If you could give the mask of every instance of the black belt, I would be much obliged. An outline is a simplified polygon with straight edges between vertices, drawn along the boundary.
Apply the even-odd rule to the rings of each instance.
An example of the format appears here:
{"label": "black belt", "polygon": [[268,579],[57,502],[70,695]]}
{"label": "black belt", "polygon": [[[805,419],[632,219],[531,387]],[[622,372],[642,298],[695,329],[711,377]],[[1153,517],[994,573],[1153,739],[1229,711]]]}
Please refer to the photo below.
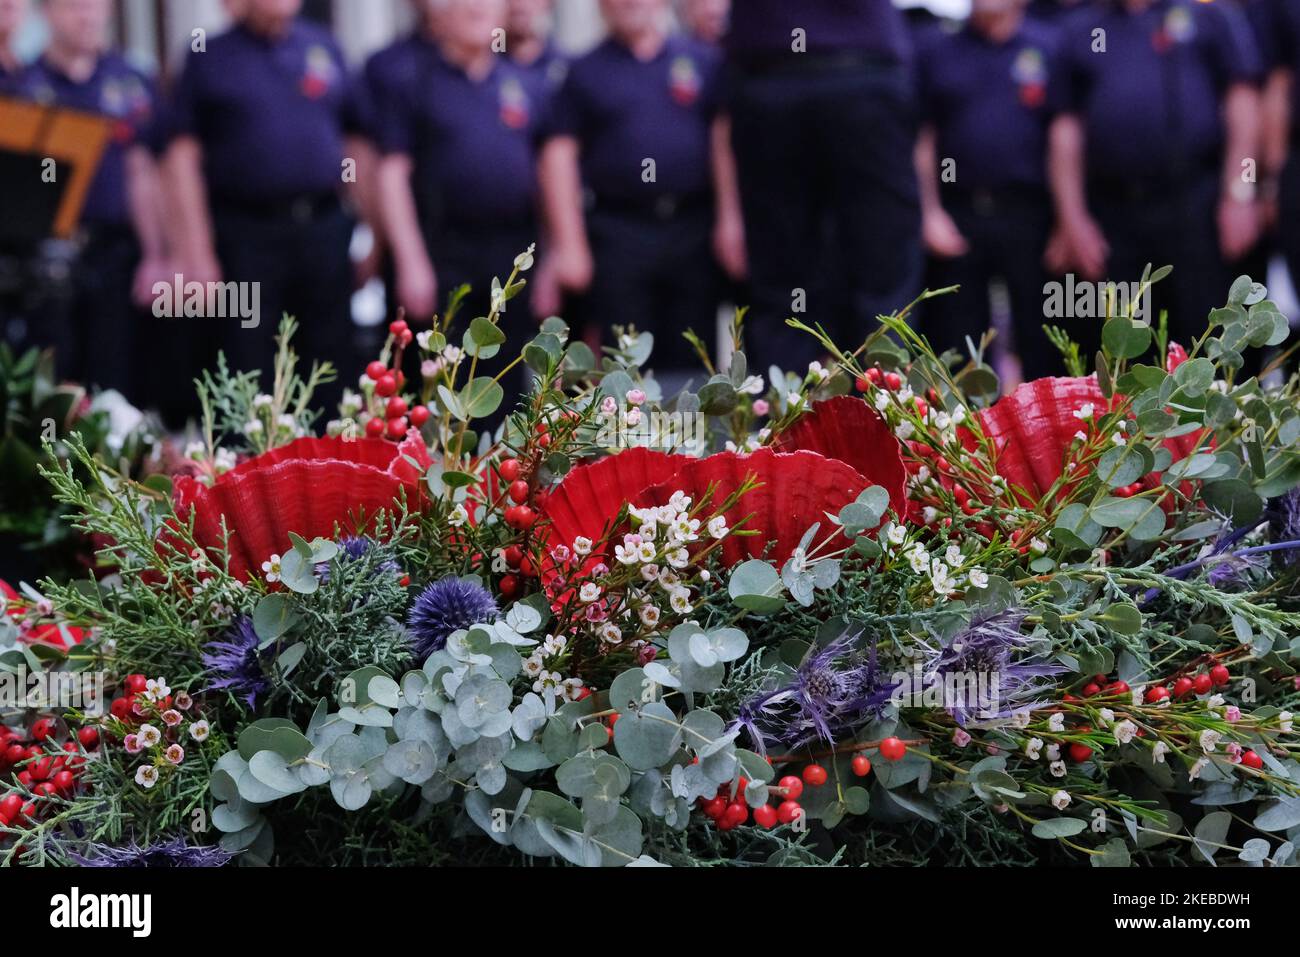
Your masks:
{"label": "black belt", "polygon": [[249,218],[270,222],[288,221],[303,224],[312,222],[338,211],[342,204],[336,192],[306,194],[285,198],[263,199],[223,196],[214,196],[212,200],[213,209],[233,212]]}
{"label": "black belt", "polygon": [[706,192],[684,194],[664,193],[648,197],[633,197],[610,194],[587,194],[586,207],[589,213],[606,213],[661,222],[671,221],[681,216],[707,212],[712,209],[712,195]]}
{"label": "black belt", "polygon": [[796,53],[789,51],[737,55],[734,61],[735,68],[743,75],[788,74],[828,74],[897,69],[901,65],[896,57],[857,50],[844,50],[815,53]]}

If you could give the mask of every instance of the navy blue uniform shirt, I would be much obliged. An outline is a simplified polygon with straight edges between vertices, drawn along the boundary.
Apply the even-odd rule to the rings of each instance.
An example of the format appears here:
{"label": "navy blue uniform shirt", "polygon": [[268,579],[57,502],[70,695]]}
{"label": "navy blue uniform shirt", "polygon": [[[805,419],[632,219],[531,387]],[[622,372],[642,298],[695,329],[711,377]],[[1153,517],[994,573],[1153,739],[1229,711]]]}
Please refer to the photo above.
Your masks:
{"label": "navy blue uniform shirt", "polygon": [[412,82],[381,104],[380,148],[386,153],[407,153],[416,163],[414,188],[417,196],[434,202],[437,208],[425,211],[451,222],[516,224],[530,220],[535,210],[536,192],[535,158],[543,106],[533,83],[504,56],[494,56],[492,71],[477,82],[429,48],[413,60]]}
{"label": "navy blue uniform shirt", "polygon": [[528,66],[512,60],[518,69],[524,72],[539,91],[548,96],[557,91],[563,84],[569,70],[569,59],[560,52],[553,44],[548,42],[544,48],[542,54]]}
{"label": "navy blue uniform shirt", "polygon": [[[624,45],[611,38],[571,64],[566,79],[554,102],[548,135],[571,135],[580,142],[583,185],[598,197],[638,202],[667,194],[684,197],[705,195],[711,188],[710,127],[719,105],[721,58],[716,49],[685,36],[672,34],[654,59],[642,62]],[[644,160],[654,159],[655,182],[643,182]]]}
{"label": "navy blue uniform shirt", "polygon": [[955,186],[961,191],[1010,187],[1042,187],[1046,185],[1045,162],[1047,129],[1054,111],[1048,97],[1050,77],[1057,67],[1055,31],[1044,25],[1026,20],[1014,36],[998,44],[968,26],[954,32],[932,27],[918,36],[916,56],[917,85],[923,121],[935,127],[937,158],[955,160]]}
{"label": "navy blue uniform shirt", "polygon": [[[1262,73],[1258,55],[1241,11],[1222,3],[1207,4],[1180,0],[1159,0],[1146,9],[1132,14],[1113,4],[1098,5],[1072,14],[1062,25],[1059,103],[1063,110],[1079,114],[1086,129],[1086,160],[1088,176],[1129,181],[1136,177],[1171,179],[1173,172],[1212,168],[1218,162],[1224,135],[1221,115],[1223,94],[1232,83],[1258,81]],[[1105,30],[1106,52],[1093,52],[1094,30]]]}
{"label": "navy blue uniform shirt", "polygon": [[909,49],[907,32],[901,13],[893,7],[890,0],[739,0],[733,5],[726,45],[730,55],[737,59],[764,58],[793,53],[796,29],[803,29],[807,54],[833,53],[847,51],[864,53],[890,59],[906,59]]}
{"label": "navy blue uniform shirt", "polygon": [[334,39],[323,27],[299,19],[282,38],[264,38],[239,25],[209,41],[206,53],[191,52],[175,91],[168,121],[169,136],[194,135],[203,145],[209,196],[241,203],[256,203],[338,191],[342,180],[343,134],[360,130],[359,98]]}
{"label": "navy blue uniform shirt", "polygon": [[85,82],[78,82],[68,77],[44,57],[26,68],[14,82],[14,92],[42,105],[63,107],[102,115],[111,121],[110,140],[88,192],[81,219],[83,223],[91,225],[127,225],[130,221],[127,185],[126,155],[134,145],[157,148],[158,97],[153,81],[116,54],[106,53],[100,57],[93,73]]}
{"label": "navy blue uniform shirt", "polygon": [[1275,58],[1271,66],[1289,69],[1293,74],[1291,83],[1289,132],[1292,144],[1300,143],[1300,128],[1297,124],[1297,118],[1300,114],[1300,79],[1300,30],[1300,0],[1275,0],[1270,6],[1269,19],[1274,29],[1275,42],[1273,48]]}
{"label": "navy blue uniform shirt", "polygon": [[421,32],[406,35],[371,55],[366,62],[363,73],[363,123],[367,136],[376,142],[380,141],[385,110],[390,108],[394,100],[409,95],[417,81],[417,75],[423,58],[435,54],[435,47]]}

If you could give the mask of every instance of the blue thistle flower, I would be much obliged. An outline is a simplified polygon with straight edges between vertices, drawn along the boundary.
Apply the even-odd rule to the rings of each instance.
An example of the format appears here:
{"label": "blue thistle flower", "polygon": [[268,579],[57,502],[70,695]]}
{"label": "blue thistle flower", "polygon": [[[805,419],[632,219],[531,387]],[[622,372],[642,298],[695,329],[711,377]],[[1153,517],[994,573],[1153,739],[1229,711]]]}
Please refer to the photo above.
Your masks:
{"label": "blue thistle flower", "polygon": [[[356,536],[347,536],[337,541],[340,551],[333,561],[344,562],[355,562],[365,557],[376,543],[368,537]],[[330,562],[320,562],[315,567],[315,573],[321,584],[328,584],[331,579]],[[396,573],[400,568],[395,561],[387,560],[382,562],[371,571],[375,573]]]}
{"label": "blue thistle flower", "polygon": [[199,846],[187,844],[183,837],[178,836],[171,839],[142,847],[134,842],[121,846],[93,843],[87,846],[85,853],[73,853],[71,857],[78,867],[143,868],[220,867],[228,863],[234,855],[216,846]]}
{"label": "blue thistle flower", "polygon": [[476,582],[453,577],[444,578],[427,586],[416,599],[408,615],[408,626],[413,638],[413,650],[420,660],[445,646],[447,638],[455,631],[495,620],[499,611],[492,594]]}
{"label": "blue thistle flower", "polygon": [[254,629],[252,619],[246,615],[237,620],[225,640],[212,642],[206,645],[202,658],[203,667],[213,680],[206,691],[227,691],[243,698],[250,708],[255,706],[257,696],[270,691],[271,684],[264,670],[258,649],[260,640]]}
{"label": "blue thistle flower", "polygon": [[858,635],[839,637],[802,662],[790,683],[746,701],[738,709],[737,724],[744,728],[760,752],[778,744],[790,749],[799,748],[820,740],[832,745],[841,736],[849,734],[870,719],[878,717],[896,685],[884,683],[878,673],[875,645],[865,656],[856,646]]}
{"label": "blue thistle flower", "polygon": [[[937,689],[942,695],[941,705],[963,727],[971,722],[1007,718],[1017,712],[1032,710],[1040,704],[1035,698],[1047,690],[1048,685],[1041,680],[1066,672],[1066,667],[1049,663],[1032,651],[1029,636],[1022,634],[1021,626],[1027,613],[1023,609],[1011,608],[995,613],[977,613],[970,623],[946,644],[937,643],[933,647],[919,641],[924,654],[922,663],[918,667],[923,689]],[[913,693],[926,693],[913,683]]]}

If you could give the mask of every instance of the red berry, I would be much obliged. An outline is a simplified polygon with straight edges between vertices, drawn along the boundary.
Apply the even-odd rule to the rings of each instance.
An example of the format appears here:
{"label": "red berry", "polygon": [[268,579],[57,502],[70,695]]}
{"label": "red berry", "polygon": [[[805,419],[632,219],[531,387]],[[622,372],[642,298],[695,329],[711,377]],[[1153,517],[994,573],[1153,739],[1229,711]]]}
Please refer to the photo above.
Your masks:
{"label": "red berry", "polygon": [[1106,693],[1114,696],[1131,693],[1130,686],[1122,680],[1118,680],[1106,686]]}
{"label": "red berry", "polygon": [[537,519],[537,513],[531,508],[525,505],[521,505],[517,507],[515,518],[515,527],[524,530],[530,529],[535,523]]}
{"label": "red berry", "polygon": [[398,418],[406,415],[408,411],[408,405],[405,399],[399,396],[394,396],[387,401],[385,412],[387,419],[393,419]]}
{"label": "red berry", "polygon": [[373,381],[377,381],[387,374],[388,370],[385,364],[377,360],[369,363],[366,370],[367,377]]}
{"label": "red berry", "polygon": [[34,722],[31,729],[31,735],[32,739],[38,742],[43,742],[48,738],[52,736],[55,730],[55,722],[51,719],[45,717]]}
{"label": "red berry", "polygon": [[902,381],[900,376],[894,372],[886,372],[883,377],[885,388],[891,391],[896,391],[901,387]]}
{"label": "red berry", "polygon": [[766,829],[770,829],[776,825],[778,820],[778,815],[776,810],[771,805],[765,804],[754,810],[753,815],[756,824]]}
{"label": "red berry", "polygon": [[902,759],[906,752],[906,747],[901,740],[896,737],[890,737],[881,741],[879,747],[880,754],[888,760],[893,761],[897,761]]}
{"label": "red berry", "polygon": [[499,589],[504,597],[509,598],[513,597],[519,591],[519,579],[513,575],[507,575],[502,577],[499,584]]}
{"label": "red berry", "polygon": [[1147,690],[1144,697],[1147,703],[1152,704],[1168,699],[1171,696],[1169,690],[1163,686],[1154,686]]}
{"label": "red berry", "polygon": [[882,371],[879,367],[871,367],[866,372],[866,377],[872,384],[879,384],[881,381],[883,376]]}
{"label": "red berry", "polygon": [[396,377],[390,373],[386,373],[377,380],[375,384],[375,390],[377,395],[386,398],[395,395],[398,389],[398,385]]}
{"label": "red berry", "polygon": [[140,694],[146,691],[147,687],[147,679],[145,675],[141,674],[132,674],[127,677],[124,684],[125,689],[128,695],[133,695]]}
{"label": "red berry", "polygon": [[1092,756],[1094,750],[1083,743],[1072,743],[1069,747],[1068,751],[1072,760],[1077,763],[1082,763]]}
{"label": "red berry", "polygon": [[535,427],[535,432],[540,435],[549,432],[549,424],[545,421],[539,421]]}
{"label": "red berry", "polygon": [[78,740],[83,747],[88,750],[92,750],[98,745],[99,739],[99,732],[97,728],[88,726],[80,729],[77,734]]}
{"label": "red berry", "polygon": [[855,383],[856,387],[859,392],[866,392],[870,389],[871,384],[867,378],[863,377],[857,377]]}
{"label": "red berry", "polygon": [[17,775],[16,776],[17,781],[25,788],[30,790],[35,783],[29,771],[24,770]]}
{"label": "red berry", "polygon": [[1261,756],[1253,750],[1246,750],[1241,756],[1241,763],[1250,768],[1257,770],[1262,768],[1264,762]]}
{"label": "red berry", "polygon": [[400,336],[410,330],[409,329],[408,325],[404,320],[398,319],[389,324],[389,329],[390,333],[395,336]]}
{"label": "red berry", "polygon": [[743,800],[737,800],[728,804],[724,813],[724,819],[735,825],[739,825],[745,823],[748,819],[749,815],[749,811],[748,807]]}
{"label": "red berry", "polygon": [[803,810],[800,804],[794,800],[786,800],[779,805],[777,809],[777,817],[780,822],[784,824],[790,824],[803,816]]}
{"label": "red berry", "polygon": [[422,405],[417,405],[410,410],[410,418],[411,424],[417,428],[421,428],[429,419],[431,414],[428,408]]}
{"label": "red berry", "polygon": [[1222,686],[1228,684],[1231,679],[1230,671],[1224,665],[1220,664],[1215,666],[1209,671],[1209,676],[1215,686]]}
{"label": "red berry", "polygon": [[507,482],[512,482],[519,478],[521,471],[521,466],[517,458],[509,458],[501,461],[498,467],[498,472],[503,480]]}
{"label": "red berry", "polygon": [[14,765],[25,759],[26,755],[26,750],[22,745],[16,744],[11,744],[3,753],[4,764]]}
{"label": "red berry", "polygon": [[704,814],[715,821],[719,820],[724,816],[728,805],[726,799],[720,796],[716,796],[704,802],[702,809]]}
{"label": "red berry", "polygon": [[522,548],[517,545],[510,545],[504,551],[504,558],[508,566],[512,568],[518,568],[524,556]]}
{"label": "red berry", "polygon": [[1183,699],[1189,696],[1193,689],[1193,683],[1191,679],[1184,676],[1178,678],[1174,683],[1172,692],[1174,697],[1178,699]]}
{"label": "red berry", "polygon": [[43,781],[50,777],[53,772],[53,759],[47,756],[38,759],[29,764],[27,769],[34,781]]}
{"label": "red berry", "polygon": [[22,797],[16,793],[12,793],[0,800],[0,816],[4,816],[12,821],[17,817],[22,807]]}
{"label": "red berry", "polygon": [[1212,680],[1208,674],[1202,673],[1196,676],[1193,680],[1193,688],[1196,694],[1201,695],[1207,694],[1211,690],[1212,684]]}
{"label": "red berry", "polygon": [[386,422],[377,416],[368,419],[365,428],[368,437],[374,439],[380,438],[384,434],[386,427]]}
{"label": "red berry", "polygon": [[52,782],[55,788],[62,794],[67,795],[71,793],[75,785],[75,776],[69,770],[61,770],[55,776]]}
{"label": "red berry", "polygon": [[1089,682],[1082,690],[1083,696],[1089,698],[1098,695],[1101,690],[1097,683],[1093,682]]}
{"label": "red berry", "polygon": [[410,428],[408,420],[404,416],[388,420],[387,425],[387,433],[389,437],[394,440],[398,440],[404,437]]}
{"label": "red berry", "polygon": [[509,485],[508,494],[511,500],[517,503],[523,503],[527,501],[531,493],[530,485],[525,481],[521,480],[515,480]]}
{"label": "red berry", "polygon": [[57,789],[54,784],[48,781],[39,782],[32,790],[39,796],[44,797],[51,797],[57,794]]}
{"label": "red berry", "polygon": [[803,769],[802,776],[804,782],[810,786],[817,787],[822,785],[828,780],[828,774],[825,768],[818,764],[810,764]]}
{"label": "red berry", "polygon": [[778,785],[787,800],[788,801],[797,801],[802,794],[803,790],[803,781],[798,777],[791,775],[780,778]]}
{"label": "red berry", "polygon": [[522,576],[528,578],[532,578],[536,577],[536,569],[532,560],[529,556],[525,555],[521,560],[519,564],[519,571]]}
{"label": "red berry", "polygon": [[859,777],[864,777],[870,773],[871,769],[871,762],[865,755],[859,754],[852,759],[851,765],[853,773]]}
{"label": "red berry", "polygon": [[544,434],[538,437],[537,444],[541,449],[548,449],[552,443],[552,437],[548,434]]}

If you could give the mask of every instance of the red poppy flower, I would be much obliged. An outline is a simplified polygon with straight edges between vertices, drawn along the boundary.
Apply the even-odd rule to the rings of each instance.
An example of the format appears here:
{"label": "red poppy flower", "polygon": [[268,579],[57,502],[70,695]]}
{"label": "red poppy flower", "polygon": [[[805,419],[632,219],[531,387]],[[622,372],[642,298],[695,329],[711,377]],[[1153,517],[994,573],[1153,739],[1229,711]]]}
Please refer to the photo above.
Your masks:
{"label": "red poppy flower", "polygon": [[362,533],[378,511],[393,508],[403,494],[412,504],[422,496],[422,476],[431,462],[422,439],[413,434],[399,445],[381,439],[303,438],[251,459],[217,478],[211,487],[185,476],[175,483],[175,504],[182,521],[193,516],[195,540],[206,549],[220,549],[223,518],[230,535],[230,573],[243,580],[272,555],[290,548],[290,531],[308,539],[334,536],[336,525],[349,533]]}
{"label": "red poppy flower", "polygon": [[[1023,384],[979,414],[981,427],[994,446],[996,472],[1015,489],[1023,490],[1022,501],[1031,506],[1048,492],[1064,472],[1069,452],[1079,431],[1086,431],[1090,424],[1074,415],[1087,404],[1094,408],[1094,422],[1124,400],[1120,396],[1104,397],[1094,376],[1073,378],[1044,378]],[[1164,445],[1176,460],[1184,458],[1201,442],[1199,435],[1194,433],[1165,440]]]}
{"label": "red poppy flower", "polygon": [[711,502],[718,506],[751,478],[760,484],[742,496],[726,514],[727,525],[754,531],[755,535],[729,537],[721,553],[727,566],[760,554],[780,563],[788,557],[808,528],[819,521],[828,532],[827,514],[834,515],[870,485],[884,486],[893,507],[900,515],[905,507],[905,473],[897,440],[879,415],[858,399],[843,397],[819,404],[790,428],[775,447],[750,454],[722,453],[701,459],[635,448],[576,469],[543,502],[542,509],[550,524],[548,539],[552,545],[571,545],[579,535],[599,542],[625,504],[643,507],[666,503],[674,491],[682,491],[697,503],[712,488]]}

